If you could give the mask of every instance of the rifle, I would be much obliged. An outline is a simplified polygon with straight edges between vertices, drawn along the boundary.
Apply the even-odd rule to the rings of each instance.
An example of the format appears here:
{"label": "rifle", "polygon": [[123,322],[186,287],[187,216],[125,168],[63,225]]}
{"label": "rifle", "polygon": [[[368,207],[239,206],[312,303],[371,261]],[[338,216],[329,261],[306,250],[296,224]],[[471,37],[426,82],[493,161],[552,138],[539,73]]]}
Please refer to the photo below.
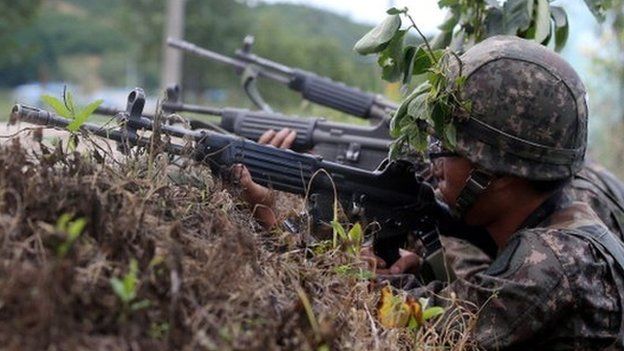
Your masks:
{"label": "rifle", "polygon": [[[264,132],[270,129],[277,130],[288,128],[298,133],[291,149],[298,152],[307,152],[313,149],[316,154],[321,156],[326,160],[368,170],[375,170],[387,156],[391,141],[389,134],[387,122],[383,121],[372,127],[358,126],[331,122],[319,117],[294,117],[272,112],[230,108],[218,108],[181,103],[179,86],[167,87],[165,100],[161,105],[162,110],[168,113],[177,112],[191,112],[216,116],[220,116],[221,120],[218,127],[211,123],[197,120],[189,120],[192,129],[211,129],[219,131],[224,130],[251,140],[257,141]],[[94,113],[109,115],[116,115],[121,110],[99,107]]]}
{"label": "rifle", "polygon": [[236,51],[235,57],[229,57],[198,46],[189,42],[168,37],[167,44],[172,47],[195,54],[200,57],[211,59],[223,63],[234,66],[238,74],[243,74],[243,87],[250,98],[260,109],[270,112],[272,111],[260,95],[255,85],[256,76],[265,77],[288,86],[291,89],[301,93],[303,98],[312,102],[355,116],[367,119],[380,120],[388,119],[388,113],[397,109],[398,105],[389,101],[380,95],[363,91],[301,69],[290,67],[264,58],[251,53],[251,48],[253,44],[253,36],[248,36],[244,39],[243,48]]}
{"label": "rifle", "polygon": [[[248,168],[255,182],[277,190],[309,196],[308,208],[312,214],[318,214],[319,221],[333,218],[332,205],[335,195],[349,221],[363,223],[367,233],[373,236],[375,253],[391,264],[399,258],[398,249],[404,246],[409,235],[420,239],[428,256],[440,257],[440,245],[436,223],[450,217],[445,205],[437,200],[431,186],[415,177],[413,165],[406,161],[387,162],[382,169],[372,172],[323,160],[319,157],[259,144],[239,137],[203,130],[194,130],[158,123],[141,115],[145,101],[143,90],[137,88],[130,93],[126,110],[116,116],[121,128],[109,129],[85,122],[79,129],[116,141],[128,149],[135,146],[143,147],[151,145],[151,139],[141,135],[140,130],[152,131],[156,129],[161,133],[191,141],[191,145],[164,144],[165,152],[174,155],[188,155],[210,167],[215,174],[228,177],[232,164],[243,164]],[[22,121],[35,124],[64,128],[72,121],[45,110],[18,104],[12,108],[11,122]]]}
{"label": "rifle", "polygon": [[[288,128],[298,133],[291,149],[297,152],[308,152],[313,149],[316,154],[322,156],[325,160],[340,163],[367,170],[375,170],[387,156],[392,139],[390,139],[387,121],[383,121],[376,125],[371,127],[351,125],[342,123],[328,122],[325,118],[289,116],[279,113],[231,108],[214,108],[181,103],[181,94],[179,85],[175,85],[166,89],[166,98],[160,107],[166,112],[191,112],[222,117],[218,127],[251,140],[257,141],[263,133],[270,129],[277,130]],[[214,127],[199,120],[190,120],[191,129],[208,128]]]}

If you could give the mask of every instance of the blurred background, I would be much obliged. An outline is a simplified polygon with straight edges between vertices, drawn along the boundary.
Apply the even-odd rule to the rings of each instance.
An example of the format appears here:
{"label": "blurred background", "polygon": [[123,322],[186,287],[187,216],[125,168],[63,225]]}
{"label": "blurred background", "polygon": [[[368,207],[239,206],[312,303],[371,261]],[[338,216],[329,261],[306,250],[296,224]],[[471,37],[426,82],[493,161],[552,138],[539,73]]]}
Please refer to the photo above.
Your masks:
{"label": "blurred background", "polygon": [[[181,82],[184,102],[215,106],[253,107],[240,87],[240,78],[231,67],[166,48],[163,41],[178,26],[184,39],[206,48],[232,56],[247,34],[255,36],[254,53],[284,64],[309,70],[366,90],[381,93],[398,102],[403,90],[399,85],[382,82],[374,57],[361,57],[352,50],[353,44],[368,30],[384,18],[386,9],[392,6],[408,6],[415,20],[427,35],[434,35],[445,14],[437,8],[437,0],[346,0],[342,1],[320,0],[129,0],[0,0],[0,112],[0,119],[6,119],[12,105],[17,102],[42,106],[40,95],[46,93],[60,98],[66,86],[82,104],[101,98],[106,106],[124,108],[127,94],[135,86],[143,87],[151,98],[149,102],[153,107],[167,83]],[[614,6],[604,23],[598,23],[581,0],[554,1],[566,9],[570,24],[570,36],[563,54],[579,72],[588,86],[591,112],[590,127],[591,157],[598,160],[622,177],[624,173],[624,19],[620,6]],[[259,88],[266,100],[277,110],[292,114],[322,116],[348,123],[367,123],[359,119],[302,101],[299,95],[276,83],[260,79]],[[165,60],[168,50],[182,56],[178,64]],[[167,21],[176,10],[179,15],[174,23]]]}

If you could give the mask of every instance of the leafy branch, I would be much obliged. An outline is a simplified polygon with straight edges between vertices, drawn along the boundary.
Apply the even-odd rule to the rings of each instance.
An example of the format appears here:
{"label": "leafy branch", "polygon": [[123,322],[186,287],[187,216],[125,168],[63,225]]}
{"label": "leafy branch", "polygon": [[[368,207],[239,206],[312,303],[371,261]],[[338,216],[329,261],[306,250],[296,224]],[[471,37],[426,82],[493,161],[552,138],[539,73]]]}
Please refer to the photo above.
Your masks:
{"label": "leafy branch", "polygon": [[95,101],[80,109],[75,103],[72,94],[65,88],[63,92],[62,100],[59,99],[50,95],[43,95],[42,100],[51,107],[53,108],[56,113],[60,116],[74,120],[67,126],[68,130],[73,133],[77,132],[80,127],[84,124],[93,113],[104,101],[100,99]]}
{"label": "leafy branch", "polygon": [[[354,50],[363,55],[378,54],[378,62],[382,69],[382,78],[391,82],[401,81],[404,85],[409,84],[414,76],[423,75],[424,81],[401,104],[392,118],[390,132],[391,136],[396,139],[391,148],[390,157],[396,157],[407,149],[422,152],[426,150],[428,143],[428,135],[433,134],[452,150],[456,143],[456,131],[452,116],[470,113],[471,103],[460,101],[459,96],[465,79],[462,75],[462,65],[458,55],[486,38],[498,35],[513,35],[547,45],[554,44],[555,50],[561,50],[567,41],[569,24],[565,10],[561,7],[550,5],[550,0],[507,0],[501,5],[497,0],[438,0],[439,7],[448,9],[447,19],[438,27],[441,32],[430,43],[420,30],[406,8],[392,8],[387,11],[388,16],[378,25],[362,37],[354,46]],[[605,9],[611,6],[611,0],[584,0],[592,12],[599,19],[603,17]],[[405,37],[414,28],[423,41],[422,45],[417,46],[406,44]],[[402,29],[402,17],[407,18],[412,25]],[[453,77],[447,76],[455,69]]]}

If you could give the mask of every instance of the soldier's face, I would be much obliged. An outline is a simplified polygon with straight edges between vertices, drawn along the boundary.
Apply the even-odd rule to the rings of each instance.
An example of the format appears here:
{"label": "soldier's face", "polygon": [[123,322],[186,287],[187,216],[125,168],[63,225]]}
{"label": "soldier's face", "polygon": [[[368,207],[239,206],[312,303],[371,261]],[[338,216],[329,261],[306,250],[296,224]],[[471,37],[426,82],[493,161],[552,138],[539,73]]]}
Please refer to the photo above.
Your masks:
{"label": "soldier's face", "polygon": [[450,157],[441,157],[433,161],[434,165],[432,170],[433,174],[437,181],[437,186],[443,196],[444,201],[450,206],[454,206],[459,195],[464,186],[473,167],[473,166],[469,160],[465,158],[457,156],[452,156]]}

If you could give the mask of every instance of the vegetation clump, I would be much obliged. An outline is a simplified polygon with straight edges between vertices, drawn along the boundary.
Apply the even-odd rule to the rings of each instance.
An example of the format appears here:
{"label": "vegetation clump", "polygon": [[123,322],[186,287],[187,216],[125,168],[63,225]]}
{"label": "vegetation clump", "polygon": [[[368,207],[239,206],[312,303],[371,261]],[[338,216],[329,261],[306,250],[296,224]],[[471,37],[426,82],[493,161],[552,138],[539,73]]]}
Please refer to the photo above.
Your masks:
{"label": "vegetation clump", "polygon": [[[302,235],[262,231],[256,226],[249,210],[232,195],[236,191],[215,178],[207,167],[182,158],[172,161],[162,155],[147,155],[138,151],[122,158],[105,145],[83,138],[81,142],[82,153],[70,150],[57,141],[55,148],[38,141],[27,149],[16,139],[4,142],[0,149],[0,344],[9,349],[108,349],[112,350],[143,349],[271,350],[276,349],[318,350],[337,349],[411,349],[425,344],[454,346],[428,322],[425,328],[387,328],[379,321],[376,309],[381,294],[365,264],[351,253],[337,249],[321,249],[301,242]],[[279,203],[285,208],[298,208],[301,200],[280,193]]]}

